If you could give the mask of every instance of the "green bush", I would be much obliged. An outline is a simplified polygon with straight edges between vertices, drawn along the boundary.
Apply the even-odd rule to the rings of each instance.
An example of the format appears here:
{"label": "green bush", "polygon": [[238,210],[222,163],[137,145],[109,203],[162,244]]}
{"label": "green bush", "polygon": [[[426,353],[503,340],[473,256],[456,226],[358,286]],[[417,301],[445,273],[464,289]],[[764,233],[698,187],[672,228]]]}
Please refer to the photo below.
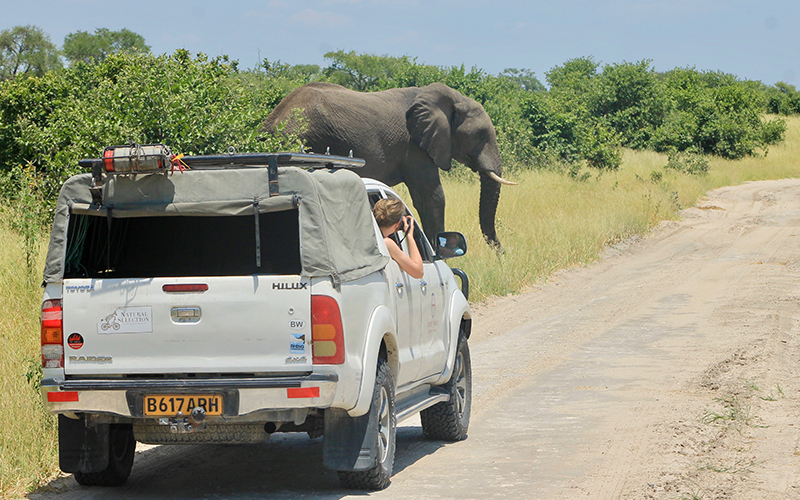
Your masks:
{"label": "green bush", "polygon": [[45,178],[48,191],[42,195],[47,200],[54,200],[60,185],[68,176],[77,172],[77,159],[97,156],[106,145],[164,143],[177,152],[188,154],[208,154],[225,153],[230,146],[237,150],[282,149],[300,147],[296,142],[279,143],[279,138],[269,138],[267,143],[260,142],[258,130],[265,117],[285,94],[268,80],[240,73],[236,65],[223,58],[192,57],[183,49],[168,57],[137,53],[112,54],[98,64],[77,63],[58,73],[49,73],[41,78],[18,79],[0,84],[0,163],[6,167],[5,191],[16,191],[21,180],[14,167],[31,165]]}
{"label": "green bush", "polygon": [[523,97],[522,108],[522,116],[527,120],[531,133],[531,142],[533,146],[544,152],[554,155],[564,161],[569,162],[581,159],[581,149],[579,141],[581,134],[582,123],[577,113],[562,101],[558,100],[554,95],[542,93],[532,93]]}
{"label": "green bush", "polygon": [[774,86],[763,89],[766,100],[766,111],[773,114],[788,115],[800,113],[800,95],[794,86],[783,82],[777,82]]}
{"label": "green bush", "polygon": [[646,148],[655,131],[664,121],[668,108],[668,103],[654,70],[650,68],[650,61],[645,60],[638,63],[627,63],[606,65],[597,79],[597,90],[590,97],[589,106],[591,114],[598,120],[604,120],[610,128],[617,132],[624,145],[636,149]]}
{"label": "green bush", "polygon": [[668,163],[664,168],[692,175],[703,175],[709,172],[709,164],[707,159],[703,156],[694,152],[681,151],[668,154]]}
{"label": "green bush", "polygon": [[761,85],[756,82],[741,80],[732,75],[716,72],[699,72],[693,68],[677,68],[663,75],[664,93],[671,104],[666,119],[653,135],[649,146],[658,151],[685,151],[695,147],[704,153],[718,155],[724,158],[737,159],[756,154],[758,150],[782,140],[785,127],[779,121],[765,122],[761,119],[766,100]]}
{"label": "green bush", "polygon": [[783,141],[786,133],[787,127],[786,121],[778,117],[773,119],[762,122],[762,142],[767,145],[772,145],[777,144]]}
{"label": "green bush", "polygon": [[783,139],[786,125],[780,118],[764,120],[764,111],[785,114],[800,112],[800,97],[794,87],[780,82],[771,88],[721,72],[701,72],[691,68],[679,68],[657,75],[648,61],[601,65],[589,57],[572,59],[546,72],[547,90],[530,70],[509,69],[495,76],[477,68],[433,66],[420,63],[415,59],[338,51],[325,54],[329,66],[293,65],[264,59],[254,70],[244,71],[226,57],[210,58],[180,50],[169,56],[124,51],[76,62],[62,70],[0,82],[0,188],[7,197],[19,192],[26,169],[34,169],[40,197],[52,203],[63,180],[77,170],[76,159],[98,156],[103,147],[116,144],[162,142],[185,154],[221,153],[232,147],[238,150],[293,149],[300,146],[295,137],[271,137],[260,143],[258,130],[268,114],[284,96],[302,84],[319,80],[334,82],[362,92],[442,82],[482,104],[495,125],[502,158],[507,169],[552,168],[575,173],[585,166],[609,171],[620,167],[620,146],[668,152],[697,152],[735,159],[757,154]]}

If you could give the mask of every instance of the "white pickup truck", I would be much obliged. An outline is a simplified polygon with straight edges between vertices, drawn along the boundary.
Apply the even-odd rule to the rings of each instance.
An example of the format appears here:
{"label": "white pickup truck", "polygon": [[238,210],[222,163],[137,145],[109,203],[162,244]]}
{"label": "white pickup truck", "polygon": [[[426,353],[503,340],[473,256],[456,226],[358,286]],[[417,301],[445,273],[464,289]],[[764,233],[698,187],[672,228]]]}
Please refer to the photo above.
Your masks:
{"label": "white pickup truck", "polygon": [[64,184],[59,198],[46,263],[41,329],[43,373],[42,396],[50,411],[58,415],[61,469],[85,485],[122,485],[131,473],[136,442],[156,444],[265,442],[273,432],[306,432],[312,438],[323,436],[323,465],[338,472],[344,486],[368,489],[386,488],[393,470],[396,422],[420,412],[424,435],[432,439],[459,440],[466,438],[471,406],[471,370],[468,345],[471,323],[465,275],[458,270],[459,282],[443,259],[466,252],[466,242],[460,233],[439,233],[432,246],[419,229],[397,240],[407,249],[405,238],[414,238],[424,258],[424,277],[416,280],[400,270],[389,254],[370,210],[377,199],[398,196],[387,186],[352,173],[363,160],[325,155],[256,153],[178,158],[161,145],[106,148],[101,159],[80,161],[93,172],[74,176]]}

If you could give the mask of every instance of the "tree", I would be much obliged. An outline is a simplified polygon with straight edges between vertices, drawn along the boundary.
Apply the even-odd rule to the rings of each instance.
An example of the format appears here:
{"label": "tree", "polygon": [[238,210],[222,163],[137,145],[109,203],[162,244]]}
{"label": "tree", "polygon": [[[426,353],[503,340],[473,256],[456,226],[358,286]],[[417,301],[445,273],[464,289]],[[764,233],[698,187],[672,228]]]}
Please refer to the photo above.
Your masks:
{"label": "tree", "polygon": [[66,58],[70,63],[83,62],[87,63],[103,61],[108,55],[123,52],[129,52],[150,53],[150,47],[145,44],[145,39],[140,35],[127,29],[122,29],[118,31],[111,31],[105,28],[98,28],[93,35],[85,31],[78,31],[67,35],[64,40],[63,51]]}
{"label": "tree", "polygon": [[398,57],[382,56],[371,54],[359,54],[354,51],[348,52],[336,51],[325,53],[324,58],[330,60],[332,64],[324,70],[325,77],[330,81],[358,91],[369,91],[384,90],[393,86],[389,83],[407,66],[413,63],[407,56]]}
{"label": "tree", "polygon": [[780,81],[773,86],[763,90],[766,100],[766,108],[769,113],[787,115],[800,113],[800,94],[793,85]]}
{"label": "tree", "polygon": [[563,92],[579,94],[583,94],[587,93],[592,85],[593,80],[597,75],[598,63],[595,62],[592,57],[582,57],[566,61],[562,66],[556,66],[546,73],[546,79],[552,90]]}
{"label": "tree", "polygon": [[610,127],[619,133],[624,145],[639,149],[647,147],[648,143],[656,128],[662,124],[667,113],[668,105],[656,73],[651,69],[649,59],[634,63],[624,62],[620,64],[606,65],[599,76],[595,94],[591,98],[589,105],[591,112],[595,118],[605,120]]}
{"label": "tree", "polygon": [[545,91],[546,89],[542,83],[538,79],[533,71],[526,69],[507,68],[497,76],[510,80],[526,91]]}
{"label": "tree", "polygon": [[265,58],[260,64],[260,69],[267,78],[272,79],[282,79],[292,81],[298,84],[304,84],[318,79],[322,76],[321,69],[318,65],[309,64],[291,65],[278,60],[274,61],[270,61]]}
{"label": "tree", "polygon": [[756,154],[756,148],[763,149],[782,140],[786,129],[785,122],[779,118],[766,121],[761,116],[767,104],[761,83],[738,79],[736,76],[715,71],[700,72],[693,68],[676,68],[665,74],[662,81],[665,94],[670,103],[670,109],[663,124],[656,129],[648,146],[658,151],[693,151],[718,155],[725,158],[738,159]]}
{"label": "tree", "polygon": [[60,68],[61,64],[56,46],[51,42],[49,36],[36,26],[29,25],[27,26],[18,26],[0,32],[0,80],[7,80],[12,79],[19,75],[41,76],[49,70]]}
{"label": "tree", "polygon": [[52,206],[62,182],[78,171],[77,159],[97,156],[105,146],[135,142],[139,144],[162,143],[169,145],[174,152],[188,154],[223,154],[232,146],[238,151],[264,151],[299,150],[301,144],[290,134],[260,139],[259,127],[269,113],[285,95],[269,80],[241,74],[226,57],[210,58],[201,54],[193,57],[186,50],[178,50],[172,56],[131,53],[112,54],[98,64],[76,64],[58,72],[50,72],[40,78],[17,79],[0,85],[0,195],[13,196],[22,189],[24,180],[20,166],[29,165],[44,177],[42,197]]}

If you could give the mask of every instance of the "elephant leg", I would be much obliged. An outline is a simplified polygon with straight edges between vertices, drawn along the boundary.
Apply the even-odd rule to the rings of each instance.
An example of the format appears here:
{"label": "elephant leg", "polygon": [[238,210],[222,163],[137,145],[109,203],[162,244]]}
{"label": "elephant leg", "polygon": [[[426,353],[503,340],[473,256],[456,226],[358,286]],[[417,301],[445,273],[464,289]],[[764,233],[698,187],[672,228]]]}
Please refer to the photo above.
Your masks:
{"label": "elephant leg", "polygon": [[436,234],[445,230],[445,198],[438,171],[434,166],[429,172],[425,172],[421,175],[407,176],[405,183],[409,191],[413,204],[419,215],[422,227],[429,240],[433,243]]}

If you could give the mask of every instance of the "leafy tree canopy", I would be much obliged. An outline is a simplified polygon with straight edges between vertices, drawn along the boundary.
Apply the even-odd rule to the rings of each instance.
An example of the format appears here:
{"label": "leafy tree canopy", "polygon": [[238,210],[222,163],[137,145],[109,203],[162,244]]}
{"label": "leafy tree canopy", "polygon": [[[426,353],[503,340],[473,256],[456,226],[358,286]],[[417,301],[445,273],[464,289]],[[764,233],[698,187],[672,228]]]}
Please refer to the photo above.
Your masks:
{"label": "leafy tree canopy", "polygon": [[56,46],[50,41],[50,37],[42,30],[35,26],[29,25],[27,26],[18,26],[0,32],[0,81],[12,79],[19,75],[42,76],[48,71],[60,68],[61,64]]}
{"label": "leafy tree canopy", "polygon": [[546,73],[546,78],[551,90],[556,91],[579,93],[583,93],[587,92],[591,84],[591,80],[597,75],[597,71],[599,64],[594,61],[592,57],[582,57],[566,61],[562,66],[556,66]]}
{"label": "leafy tree canopy", "polygon": [[[29,71],[33,77],[0,80],[0,168],[6,171],[0,190],[14,194],[25,181],[20,168],[32,169],[45,180],[40,185],[53,191],[41,194],[44,199],[53,199],[61,181],[75,170],[75,159],[97,155],[108,144],[163,142],[186,154],[221,153],[232,145],[238,150],[290,150],[299,145],[295,137],[269,136],[264,143],[258,140],[260,125],[277,103],[292,90],[311,81],[331,81],[355,90],[369,92],[441,82],[480,103],[492,119],[506,170],[545,166],[577,173],[583,165],[608,170],[621,166],[621,146],[667,152],[680,159],[682,154],[709,153],[732,159],[756,154],[783,139],[786,127],[782,119],[765,117],[764,111],[785,114],[800,113],[800,92],[784,82],[771,87],[721,72],[681,68],[656,74],[649,60],[602,65],[589,56],[572,59],[546,72],[547,90],[531,70],[510,68],[495,76],[475,67],[426,65],[413,58],[340,51],[326,53],[329,66],[295,65],[264,59],[255,69],[244,71],[226,57],[210,58],[180,50],[171,55],[152,56],[142,38],[132,32],[97,29],[94,34],[75,32],[64,40],[71,64],[61,71],[47,71],[45,65],[11,65],[11,55],[40,53],[21,43],[2,45],[0,68],[13,75]],[[3,31],[4,39],[49,41],[38,28],[26,27]],[[46,45],[57,62],[55,47]]]}
{"label": "leafy tree canopy", "polygon": [[176,153],[195,154],[224,154],[231,146],[238,151],[279,150],[298,150],[299,144],[293,136],[259,139],[259,129],[269,112],[285,95],[267,79],[255,79],[239,72],[235,64],[224,57],[210,58],[202,54],[193,57],[184,49],[170,56],[135,53],[112,54],[98,64],[76,64],[57,73],[51,72],[40,78],[18,79],[0,84],[0,164],[6,169],[3,187],[7,196],[18,190],[22,177],[20,167],[29,165],[47,180],[41,184],[47,189],[42,198],[53,202],[63,181],[78,170],[77,159],[97,157],[105,146],[135,142],[139,144],[162,143],[169,145]]}
{"label": "leafy tree canopy", "polygon": [[332,63],[324,70],[324,74],[328,81],[335,83],[360,91],[371,91],[384,89],[386,83],[394,80],[405,67],[416,62],[405,56],[400,57],[380,56],[372,54],[359,54],[355,52],[336,51],[327,53],[323,56]]}
{"label": "leafy tree canopy", "polygon": [[525,91],[547,91],[543,84],[539,81],[534,72],[528,69],[506,68],[499,76],[507,79],[513,82]]}
{"label": "leafy tree canopy", "polygon": [[122,29],[116,32],[105,28],[98,28],[93,35],[85,31],[78,31],[67,35],[64,40],[63,49],[64,56],[70,63],[83,62],[88,63],[101,61],[111,54],[129,51],[144,53],[150,53],[150,47],[145,44],[145,39],[140,35],[127,29]]}
{"label": "leafy tree canopy", "polygon": [[259,70],[263,71],[263,76],[272,79],[281,79],[296,82],[308,83],[322,78],[321,68],[317,65],[290,65],[279,60],[271,61],[267,59],[263,59],[260,64]]}

